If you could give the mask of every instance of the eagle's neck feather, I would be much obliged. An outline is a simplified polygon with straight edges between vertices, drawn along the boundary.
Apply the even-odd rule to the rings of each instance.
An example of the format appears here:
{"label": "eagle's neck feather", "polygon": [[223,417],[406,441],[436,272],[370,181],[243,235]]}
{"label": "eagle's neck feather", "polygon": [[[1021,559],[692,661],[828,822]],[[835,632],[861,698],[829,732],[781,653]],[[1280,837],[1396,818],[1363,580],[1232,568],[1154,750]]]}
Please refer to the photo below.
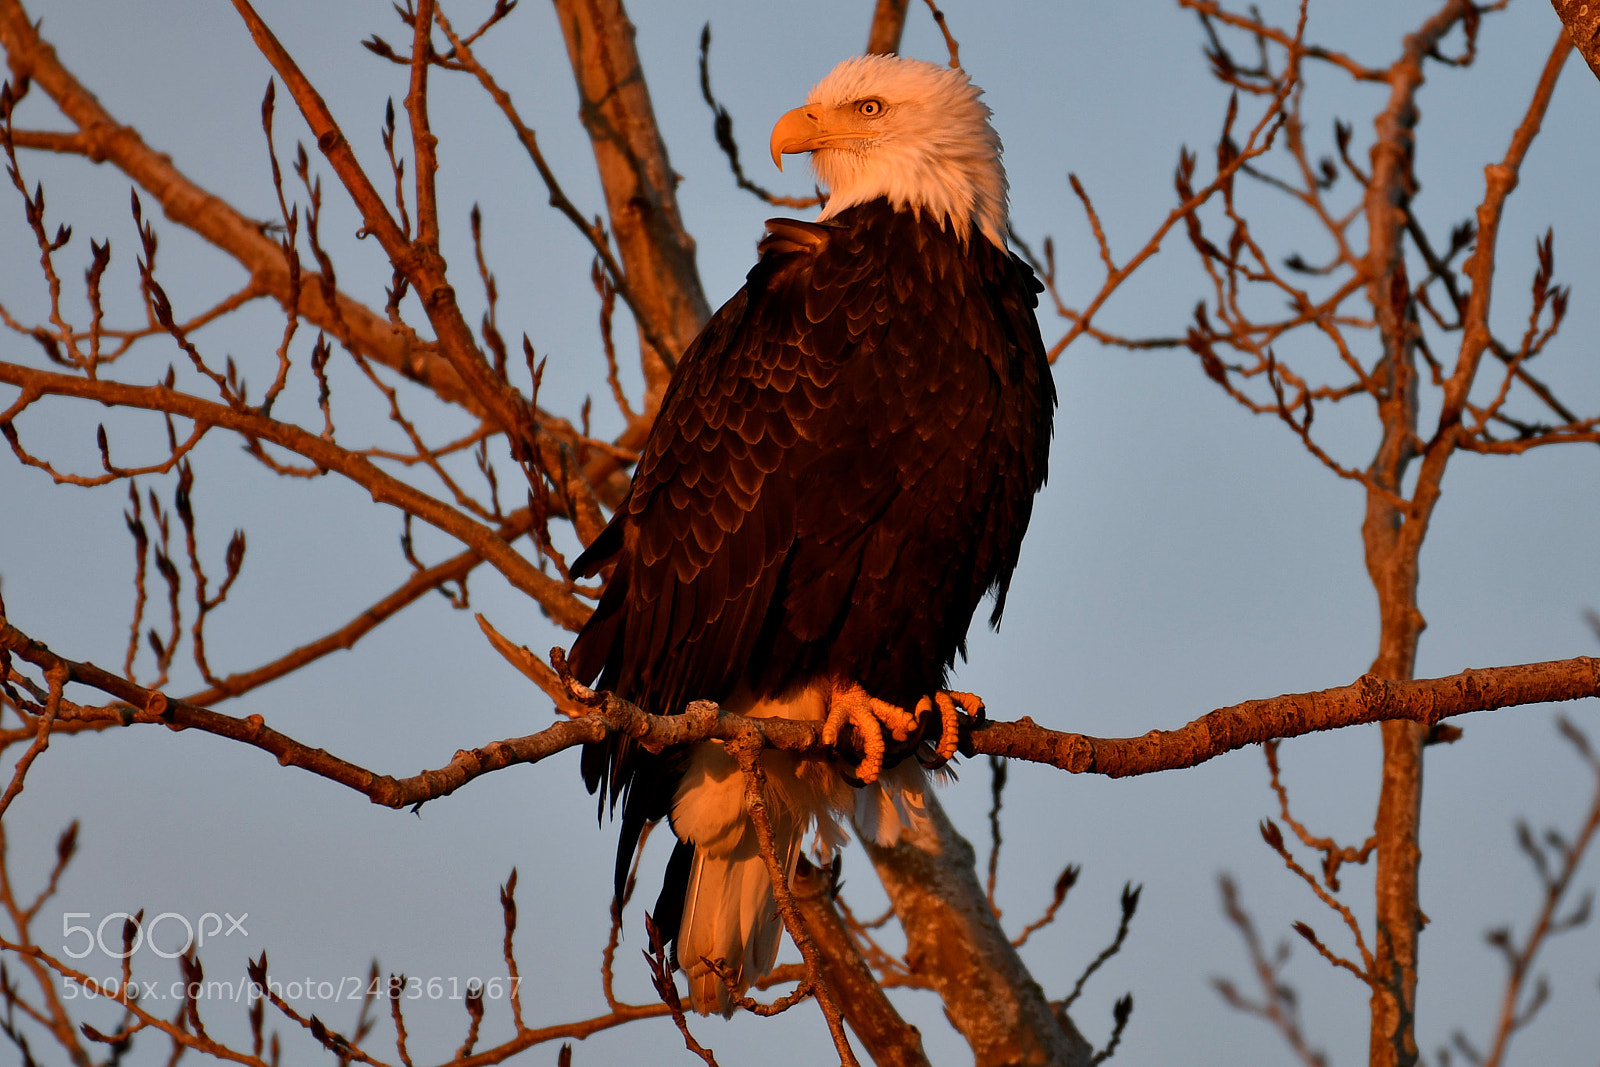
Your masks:
{"label": "eagle's neck feather", "polygon": [[925,152],[900,149],[894,144],[877,143],[869,153],[835,149],[814,154],[814,164],[818,177],[831,193],[817,221],[825,221],[852,207],[882,198],[894,207],[948,226],[965,242],[975,229],[1003,250],[1006,246],[1007,214],[1007,182],[995,156],[974,152],[930,159]]}

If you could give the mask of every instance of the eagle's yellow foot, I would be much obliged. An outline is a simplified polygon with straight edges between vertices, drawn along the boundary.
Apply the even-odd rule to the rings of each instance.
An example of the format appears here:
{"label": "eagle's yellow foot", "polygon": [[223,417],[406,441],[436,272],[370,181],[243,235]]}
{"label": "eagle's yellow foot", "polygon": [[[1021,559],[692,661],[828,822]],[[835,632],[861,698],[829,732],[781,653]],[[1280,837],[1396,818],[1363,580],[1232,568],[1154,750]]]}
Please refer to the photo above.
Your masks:
{"label": "eagle's yellow foot", "polygon": [[976,717],[984,707],[982,699],[971,693],[944,691],[921,698],[913,712],[871,696],[858,685],[835,686],[831,696],[828,717],[823,725],[823,744],[836,745],[841,727],[848,721],[857,733],[865,756],[852,775],[864,785],[876,781],[882,772],[886,747],[883,730],[886,726],[895,741],[903,742],[921,734],[923,717],[937,709],[941,731],[934,755],[941,761],[947,761],[956,754],[959,740],[959,712],[963,710]]}
{"label": "eagle's yellow foot", "polygon": [[940,761],[948,761],[956,754],[959,740],[959,727],[958,710],[965,710],[969,716],[978,717],[984,708],[984,701],[975,694],[955,691],[939,691],[932,698],[924,696],[917,705],[918,720],[925,713],[930,712],[937,706],[940,718],[941,731],[935,754]]}
{"label": "eagle's yellow foot", "polygon": [[883,727],[887,726],[895,739],[901,741],[908,739],[918,727],[918,718],[903,708],[871,696],[858,685],[834,687],[831,697],[828,716],[823,727],[822,741],[827,745],[836,745],[841,727],[848,721],[855,729],[864,752],[863,760],[853,774],[862,784],[869,784],[877,780],[883,769],[885,746]]}

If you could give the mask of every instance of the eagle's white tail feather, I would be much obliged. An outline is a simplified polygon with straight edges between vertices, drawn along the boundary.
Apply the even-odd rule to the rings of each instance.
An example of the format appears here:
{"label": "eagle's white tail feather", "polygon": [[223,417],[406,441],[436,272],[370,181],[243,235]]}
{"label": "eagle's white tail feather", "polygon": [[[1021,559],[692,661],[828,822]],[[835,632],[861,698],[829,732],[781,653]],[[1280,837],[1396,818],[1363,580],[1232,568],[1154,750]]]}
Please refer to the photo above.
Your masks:
{"label": "eagle's white tail feather", "polygon": [[906,760],[885,772],[874,785],[855,790],[853,820],[856,829],[863,838],[885,847],[895,846],[903,832],[920,830],[927,821],[923,792],[927,779],[923,768],[917,760]]}
{"label": "eagle's white tail feather", "polygon": [[[741,991],[775,964],[783,929],[782,921],[777,912],[768,873],[752,831],[731,854],[715,855],[697,851],[690,878],[677,946],[678,959],[688,979],[690,1001],[695,1010],[705,1013],[715,1010],[728,1017],[733,1013],[735,996],[705,960],[718,960]],[[802,830],[785,819],[786,826],[774,826],[778,856],[792,874],[800,849]]]}
{"label": "eagle's white tail feather", "polygon": [[[696,845],[677,941],[677,960],[688,977],[690,1001],[696,1011],[732,1014],[735,996],[702,959],[721,960],[740,993],[774,966],[783,931],[756,832],[745,807],[745,783],[736,763],[719,742],[697,744],[676,793],[671,820],[676,836]],[[855,817],[864,836],[891,846],[903,830],[924,820],[922,794],[926,779],[917,760],[907,760],[886,772],[877,784],[857,790],[847,784],[835,766],[824,760],[797,760],[783,752],[763,753],[767,782],[766,801],[778,857],[788,875],[794,871],[805,834],[815,826],[820,863],[849,838],[840,823]],[[820,721],[827,715],[821,687],[798,691],[785,699],[750,702],[730,700],[723,706],[746,715]]]}

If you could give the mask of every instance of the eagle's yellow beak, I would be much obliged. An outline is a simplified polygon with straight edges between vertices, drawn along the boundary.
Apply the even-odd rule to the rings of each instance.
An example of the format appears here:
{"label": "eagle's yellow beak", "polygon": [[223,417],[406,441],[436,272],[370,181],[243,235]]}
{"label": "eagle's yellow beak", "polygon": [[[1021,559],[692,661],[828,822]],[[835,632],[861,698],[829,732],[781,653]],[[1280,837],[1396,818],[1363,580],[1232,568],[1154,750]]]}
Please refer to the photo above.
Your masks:
{"label": "eagle's yellow beak", "polygon": [[782,170],[781,155],[809,152],[820,149],[841,147],[849,142],[862,140],[874,136],[876,131],[855,119],[852,111],[846,108],[825,109],[822,105],[812,103],[792,110],[781,117],[773,130],[770,143],[771,156],[776,166]]}
{"label": "eagle's yellow beak", "polygon": [[782,170],[782,155],[806,152],[821,146],[819,142],[823,133],[820,108],[813,106],[795,108],[783,115],[773,129],[770,141],[771,156],[778,169]]}

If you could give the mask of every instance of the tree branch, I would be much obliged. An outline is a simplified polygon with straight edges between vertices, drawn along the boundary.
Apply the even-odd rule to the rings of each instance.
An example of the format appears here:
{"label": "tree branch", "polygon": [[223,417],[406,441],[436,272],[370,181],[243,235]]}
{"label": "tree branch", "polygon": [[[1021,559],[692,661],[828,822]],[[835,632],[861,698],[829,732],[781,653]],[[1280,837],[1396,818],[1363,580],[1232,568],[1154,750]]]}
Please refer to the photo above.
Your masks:
{"label": "tree branch", "polygon": [[1093,1050],[1064,1015],[1056,1015],[1039,984],[1032,979],[993,912],[976,874],[974,850],[950,823],[934,793],[925,793],[926,826],[905,829],[896,845],[888,849],[860,834],[907,938],[907,959],[914,974],[928,981],[942,999],[947,1016],[973,1049],[976,1067],[1023,1063],[1088,1066]]}
{"label": "tree branch", "polygon": [[[1455,715],[1527,704],[1600,697],[1600,658],[1579,658],[1474,670],[1438,679],[1398,682],[1367,675],[1347,686],[1247,702],[1213,711],[1174,731],[1152,731],[1140,737],[1107,739],[1046,729],[1026,717],[1011,723],[961,717],[961,751],[966,754],[991,754],[1047,764],[1069,772],[1125,777],[1193,766],[1250,744],[1372,722],[1402,720],[1431,725]],[[126,725],[152,723],[201,730],[262,748],[287,766],[297,766],[350,787],[380,804],[398,808],[442,797],[479,776],[519,762],[536,762],[572,746],[602,740],[610,730],[627,735],[650,752],[711,739],[730,741],[754,734],[769,748],[814,757],[836,754],[821,742],[821,727],[814,722],[727,714],[711,702],[694,701],[683,714],[654,716],[607,692],[583,703],[571,698],[558,706],[569,717],[540,732],[458,752],[446,767],[402,779],[381,776],[271,730],[257,714],[240,720],[141,686],[88,663],[69,660],[0,619],[0,647],[43,670],[67,668],[70,681],[90,686],[125,703],[127,707],[62,706],[55,732],[86,722]]]}
{"label": "tree branch", "polygon": [[550,205],[566,216],[591,244],[611,283],[634,315],[641,336],[651,348],[676,355],[687,344],[681,338],[671,343],[660,335],[651,316],[652,311],[635,292],[624,269],[614,258],[606,231],[597,218],[592,222],[584,217],[567,196],[539,146],[537,133],[522,120],[510,96],[478,60],[467,42],[460,38],[443,12],[436,10],[434,17],[451,42],[462,66],[475,76],[510,124],[546,187]]}
{"label": "tree branch", "polygon": [[[264,232],[264,225],[239,213],[227,202],[190,181],[166,155],[147,145],[133,127],[121,125],[62,64],[50,44],[43,40],[19,0],[0,0],[0,39],[12,74],[31,78],[78,128],[78,134],[40,134],[18,140],[19,145],[61,151],[69,145],[95,162],[109,161],[159,201],[169,219],[190,229],[240,263],[251,275],[253,282],[286,306],[291,299],[290,273],[280,246]],[[433,344],[420,339],[409,328],[399,327],[352,298],[336,292],[334,306],[326,303],[318,274],[307,274],[298,290],[297,313],[352,348],[431,390],[440,398],[482,415],[483,410]]]}
{"label": "tree branch", "polygon": [[231,407],[158,386],[147,387],[61,374],[0,362],[0,382],[21,387],[27,395],[57,395],[84,398],[115,406],[162,411],[203,424],[227,428],[246,438],[264,440],[305,457],[321,467],[335,471],[369,491],[376,502],[391,504],[454,537],[494,566],[507,580],[537,601],[559,625],[576,631],[592,611],[561,582],[543,573],[502,539],[494,528],[475,521],[455,509],[382,471],[370,461],[299,427],[269,418],[248,407]]}
{"label": "tree branch", "polygon": [[[390,214],[384,200],[361,167],[327,105],[248,0],[232,0],[261,52],[285,83],[326,157],[362,216],[365,230],[379,241],[395,268],[406,277],[420,300],[438,337],[441,353],[491,417],[506,432],[514,455],[522,459],[538,435],[528,403],[502,378],[497,376],[484,358],[456,302],[439,251],[422,240],[410,241]],[[422,103],[407,100],[415,115]],[[419,174],[418,181],[433,179]]]}
{"label": "tree branch", "polygon": [[1552,0],[1552,6],[1565,27],[1570,40],[1583,57],[1596,77],[1600,79],[1600,6],[1583,0]]}
{"label": "tree branch", "polygon": [[872,22],[869,30],[866,54],[889,54],[898,53],[904,29],[909,0],[876,0]]}
{"label": "tree branch", "polygon": [[760,759],[764,741],[755,731],[743,731],[725,746],[737,761],[745,782],[744,807],[758,836],[760,854],[766,866],[776,908],[791,939],[802,952],[815,997],[825,1017],[843,1067],[860,1067],[843,1028],[843,1019],[837,996],[823,973],[821,954],[796,905],[784,861],[777,856],[774,832],[767,812],[766,775]]}
{"label": "tree branch", "polygon": [[1571,659],[1465,671],[1456,675],[1428,680],[1394,681],[1367,674],[1350,685],[1314,692],[1291,694],[1217,709],[1173,731],[1152,731],[1138,738],[1105,739],[1047,730],[1027,719],[973,725],[971,751],[1046,763],[1073,772],[1122,777],[1193,766],[1250,744],[1373,722],[1404,721],[1430,726],[1454,715],[1513,706],[1600,696],[1600,658],[1578,657]]}
{"label": "tree branch", "polygon": [[675,350],[665,353],[641,342],[647,390],[644,411],[654,415],[674,363],[710,315],[695,263],[695,244],[683,226],[674,191],[677,182],[655,119],[651,99],[634,44],[635,31],[619,0],[554,0],[580,97],[580,117],[589,135],[606,198],[612,232],[637,308]]}
{"label": "tree branch", "polygon": [[863,958],[853,938],[834,905],[834,884],[829,870],[805,863],[803,859],[791,882],[795,902],[818,949],[823,978],[838,996],[845,1020],[863,1044],[872,1062],[880,1067],[925,1067],[929,1064],[918,1029],[904,1020],[886,995],[876,975]]}

